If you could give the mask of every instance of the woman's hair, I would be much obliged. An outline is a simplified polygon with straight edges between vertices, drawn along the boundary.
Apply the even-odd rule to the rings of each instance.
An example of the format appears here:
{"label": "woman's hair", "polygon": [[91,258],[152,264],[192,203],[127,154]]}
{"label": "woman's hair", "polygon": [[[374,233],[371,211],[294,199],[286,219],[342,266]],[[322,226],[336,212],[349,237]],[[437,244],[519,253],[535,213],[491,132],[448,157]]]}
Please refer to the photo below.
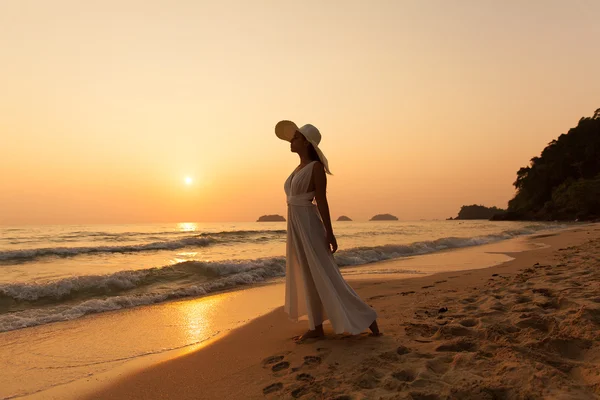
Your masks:
{"label": "woman's hair", "polygon": [[312,161],[320,161],[318,154],[312,144],[309,141],[308,150],[309,156]]}

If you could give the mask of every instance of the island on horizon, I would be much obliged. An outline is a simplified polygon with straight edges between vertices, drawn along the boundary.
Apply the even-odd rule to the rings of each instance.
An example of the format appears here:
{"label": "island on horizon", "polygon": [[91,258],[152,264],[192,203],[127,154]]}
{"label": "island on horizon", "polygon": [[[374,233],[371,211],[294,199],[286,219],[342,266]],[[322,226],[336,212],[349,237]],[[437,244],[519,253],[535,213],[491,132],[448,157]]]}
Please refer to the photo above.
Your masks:
{"label": "island on horizon", "polygon": [[259,219],[255,222],[285,222],[286,220],[283,216],[274,214],[276,215],[264,215],[258,218]]}
{"label": "island on horizon", "polygon": [[399,219],[395,216],[391,214],[377,214],[370,219],[370,221],[398,221]]}
{"label": "island on horizon", "polygon": [[348,216],[343,215],[341,216],[336,220],[339,221],[351,221],[353,220],[348,217]]}

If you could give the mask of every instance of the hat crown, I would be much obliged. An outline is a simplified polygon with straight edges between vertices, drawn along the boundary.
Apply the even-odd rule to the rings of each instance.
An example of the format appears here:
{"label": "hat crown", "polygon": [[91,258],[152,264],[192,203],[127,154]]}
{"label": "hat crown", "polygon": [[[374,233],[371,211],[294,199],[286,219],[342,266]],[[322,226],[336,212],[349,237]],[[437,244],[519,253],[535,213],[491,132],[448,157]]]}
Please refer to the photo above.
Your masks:
{"label": "hat crown", "polygon": [[302,127],[297,130],[301,133],[302,133],[305,138],[317,145],[320,143],[321,139],[321,135],[318,129],[314,126],[310,124],[307,124],[302,126]]}

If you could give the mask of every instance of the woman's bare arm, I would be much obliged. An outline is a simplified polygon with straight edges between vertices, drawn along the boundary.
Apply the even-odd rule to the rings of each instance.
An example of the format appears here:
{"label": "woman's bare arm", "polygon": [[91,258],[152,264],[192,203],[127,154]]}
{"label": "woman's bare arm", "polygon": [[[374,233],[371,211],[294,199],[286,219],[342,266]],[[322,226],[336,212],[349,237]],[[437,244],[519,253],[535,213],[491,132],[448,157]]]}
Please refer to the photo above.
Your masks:
{"label": "woman's bare arm", "polygon": [[316,162],[313,168],[313,175],[315,187],[315,198],[319,212],[323,221],[326,230],[328,243],[331,247],[332,254],[337,250],[337,242],[333,233],[333,231],[326,193],[327,180],[324,168],[322,163]]}

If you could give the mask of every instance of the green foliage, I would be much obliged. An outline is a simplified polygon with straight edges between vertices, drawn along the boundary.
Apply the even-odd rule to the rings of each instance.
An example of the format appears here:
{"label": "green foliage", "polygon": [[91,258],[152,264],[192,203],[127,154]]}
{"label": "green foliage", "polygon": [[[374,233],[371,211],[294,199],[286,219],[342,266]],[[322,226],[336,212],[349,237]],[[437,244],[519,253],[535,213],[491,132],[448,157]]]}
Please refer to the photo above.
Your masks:
{"label": "green foliage", "polygon": [[600,216],[598,184],[600,173],[600,109],[597,109],[592,117],[581,118],[577,126],[548,144],[539,157],[533,157],[529,166],[521,168],[517,173],[517,178],[514,185],[517,190],[515,197],[509,202],[508,212],[521,218],[528,219],[590,219]]}
{"label": "green foliage", "polygon": [[568,218],[587,219],[595,218],[600,216],[600,173],[594,179],[580,179],[576,181],[570,180],[562,184],[554,190],[551,202],[547,203],[547,209],[544,211],[554,219],[564,219]]}

